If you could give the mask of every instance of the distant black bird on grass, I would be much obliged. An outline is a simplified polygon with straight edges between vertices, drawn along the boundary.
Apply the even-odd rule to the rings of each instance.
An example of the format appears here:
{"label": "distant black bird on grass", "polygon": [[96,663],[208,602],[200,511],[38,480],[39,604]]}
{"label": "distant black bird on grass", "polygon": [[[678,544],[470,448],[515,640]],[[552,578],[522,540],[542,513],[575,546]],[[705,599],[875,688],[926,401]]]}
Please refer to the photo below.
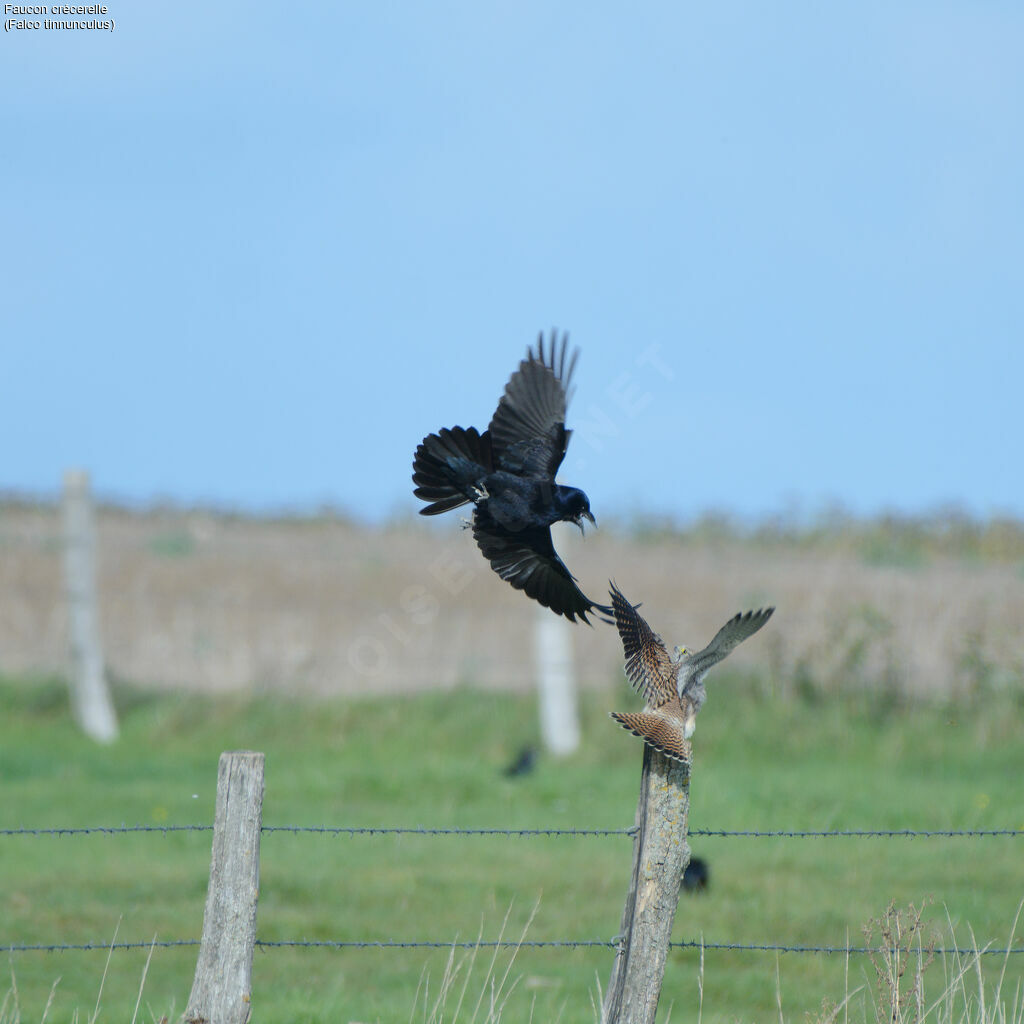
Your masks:
{"label": "distant black bird on grass", "polygon": [[705,860],[699,857],[691,857],[685,870],[682,880],[682,887],[685,891],[696,892],[707,890],[710,879],[710,871],[709,866]]}
{"label": "distant black bird on grass", "polygon": [[513,778],[528,774],[535,769],[537,758],[537,751],[535,747],[527,745],[521,749],[514,760],[504,769],[503,774],[507,777]]}
{"label": "distant black bird on grass", "polygon": [[596,604],[584,595],[553,547],[550,526],[559,521],[573,522],[583,531],[583,518],[595,523],[586,494],[580,489],[555,483],[554,477],[564,457],[571,433],[565,426],[567,391],[579,351],[567,359],[567,334],[558,340],[553,332],[546,352],[542,334],[511,377],[487,430],[481,434],[474,428],[452,427],[427,436],[417,448],[413,465],[414,495],[430,503],[419,513],[434,516],[472,501],[475,506],[472,521],[473,537],[494,571],[513,586],[556,613],[575,621],[577,616],[589,624],[588,612],[611,616],[611,607]]}

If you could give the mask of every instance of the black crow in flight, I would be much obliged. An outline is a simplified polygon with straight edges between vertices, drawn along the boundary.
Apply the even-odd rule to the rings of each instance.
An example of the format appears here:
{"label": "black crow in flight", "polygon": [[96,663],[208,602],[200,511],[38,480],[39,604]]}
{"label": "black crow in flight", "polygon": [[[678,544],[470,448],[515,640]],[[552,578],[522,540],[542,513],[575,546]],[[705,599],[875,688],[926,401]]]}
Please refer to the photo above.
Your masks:
{"label": "black crow in flight", "polygon": [[531,348],[510,379],[486,432],[456,426],[425,437],[416,450],[413,466],[414,495],[430,503],[419,513],[434,516],[472,501],[475,505],[472,521],[473,537],[498,575],[543,605],[573,621],[595,611],[609,617],[612,608],[593,603],[581,591],[554,548],[549,527],[557,521],[574,522],[583,531],[582,519],[594,521],[586,494],[580,489],[554,483],[555,475],[565,455],[571,433],[565,426],[568,387],[578,355],[578,350],[567,360],[567,334],[558,341],[553,331],[547,352],[540,334],[536,354]]}

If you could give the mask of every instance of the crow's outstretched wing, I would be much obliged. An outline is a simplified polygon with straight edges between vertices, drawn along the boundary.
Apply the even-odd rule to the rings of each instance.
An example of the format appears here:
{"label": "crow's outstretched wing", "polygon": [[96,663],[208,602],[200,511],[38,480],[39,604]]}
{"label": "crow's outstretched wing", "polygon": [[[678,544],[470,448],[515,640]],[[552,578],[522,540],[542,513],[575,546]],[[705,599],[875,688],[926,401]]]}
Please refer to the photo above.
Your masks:
{"label": "crow's outstretched wing", "polygon": [[611,594],[615,623],[623,643],[625,658],[625,672],[633,688],[640,692],[649,706],[656,708],[677,697],[676,682],[678,667],[671,659],[662,640],[649,626],[615,584],[611,583]]}
{"label": "crow's outstretched wing", "polygon": [[596,604],[587,598],[577,586],[573,577],[554,549],[549,527],[528,527],[514,532],[496,521],[485,506],[477,506],[473,519],[473,534],[481,551],[501,578],[554,612],[575,621],[577,616],[589,625],[587,614],[596,612],[603,616],[611,616],[611,608]]}
{"label": "crow's outstretched wing", "polygon": [[736,646],[759,630],[768,621],[774,610],[773,606],[768,608],[739,613],[727,622],[704,649],[694,654],[684,655],[681,663],[683,672],[687,680],[701,677],[715,664],[725,658]]}
{"label": "crow's outstretched wing", "polygon": [[567,351],[568,335],[563,335],[560,342],[553,331],[546,352],[542,334],[538,339],[537,352],[528,349],[527,356],[510,378],[488,428],[495,459],[501,468],[526,475],[544,476],[553,479],[563,459],[571,434],[565,427],[568,388],[578,355],[578,350],[569,357]]}

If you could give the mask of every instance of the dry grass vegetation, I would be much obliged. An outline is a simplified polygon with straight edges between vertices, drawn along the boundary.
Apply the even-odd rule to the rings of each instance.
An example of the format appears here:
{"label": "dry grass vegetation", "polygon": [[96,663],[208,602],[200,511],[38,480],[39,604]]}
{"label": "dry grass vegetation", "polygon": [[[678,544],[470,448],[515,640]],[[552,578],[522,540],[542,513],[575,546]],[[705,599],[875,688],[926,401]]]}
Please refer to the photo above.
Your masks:
{"label": "dry grass vegetation", "polygon": [[[100,621],[111,675],[145,687],[254,692],[274,690],[321,695],[397,692],[461,685],[526,692],[532,685],[529,655],[536,607],[493,577],[468,534],[454,526],[435,529],[412,516],[400,525],[365,529],[336,516],[281,521],[173,509],[135,513],[110,507],[99,510]],[[557,542],[587,593],[600,598],[611,575],[671,643],[703,644],[734,611],[770,603],[779,607],[770,631],[732,656],[737,669],[757,667],[774,691],[881,686],[902,693],[960,693],[1021,678],[1024,658],[1024,528],[1008,521],[982,525],[948,514],[928,520],[831,521],[800,531],[775,523],[745,533],[714,517],[682,531],[651,522],[602,529],[582,540],[567,530]],[[60,516],[56,506],[0,503],[0,672],[16,675],[60,672],[66,668],[66,630],[61,588]],[[620,649],[613,630],[573,629],[582,685],[602,685],[620,670]]]}
{"label": "dry grass vegetation", "polygon": [[[869,1024],[1020,1024],[1024,1019],[1024,993],[1018,980],[1012,991],[1005,991],[1010,953],[1002,955],[1000,969],[991,971],[987,979],[981,966],[987,947],[978,945],[972,929],[966,928],[971,940],[967,944],[947,916],[948,932],[944,935],[936,925],[923,922],[926,900],[916,905],[912,903],[900,908],[891,900],[883,913],[863,926],[873,978],[850,992],[848,976],[846,997],[839,1003],[826,998],[816,1024],[833,1024],[840,1020],[847,1024],[851,1014],[850,1006],[862,993],[859,1018]],[[936,995],[934,988],[939,968],[936,950],[945,939],[949,950],[941,956],[941,979]],[[1006,949],[1013,948],[1023,904],[1016,911]]]}

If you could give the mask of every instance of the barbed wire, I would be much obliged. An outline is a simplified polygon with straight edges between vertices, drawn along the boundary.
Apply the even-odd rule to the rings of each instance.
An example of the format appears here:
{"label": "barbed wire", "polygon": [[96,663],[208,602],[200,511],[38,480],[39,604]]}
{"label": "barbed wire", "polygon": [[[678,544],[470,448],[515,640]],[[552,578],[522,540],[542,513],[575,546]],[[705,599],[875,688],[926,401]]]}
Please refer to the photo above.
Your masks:
{"label": "barbed wire", "polygon": [[[459,948],[463,949],[490,948],[618,948],[620,940],[616,937],[607,940],[493,940],[440,942],[436,941],[393,940],[363,941],[309,940],[256,940],[256,946],[270,948],[282,947],[345,948]],[[669,948],[736,951],[830,954],[840,953],[867,954],[879,952],[879,947],[855,946],[809,946],[766,943],[754,944],[710,942],[699,940],[669,942]],[[959,955],[1024,954],[1024,947],[971,949],[948,947],[931,950],[938,955]]]}
{"label": "barbed wire", "polygon": [[[636,834],[636,826],[612,829],[602,828],[569,828],[531,829],[404,826],[338,826],[266,825],[261,828],[262,833],[276,833],[342,835],[500,836],[507,837],[557,836],[561,837],[632,836]],[[857,829],[835,830],[730,830],[695,828],[688,831],[688,836],[735,838],[852,838],[1015,837],[1024,836],[1024,829]],[[44,828],[21,827],[0,829],[0,836],[67,836],[96,834],[115,835],[133,833],[212,832],[213,825],[181,825],[135,825]]]}
{"label": "barbed wire", "polygon": [[[604,940],[489,940],[467,941],[393,940],[255,940],[255,947],[263,949],[288,948],[350,949],[446,949],[585,948],[619,948],[619,936]],[[670,948],[808,954],[848,954],[865,955],[879,952],[882,947],[814,945],[794,945],[771,943],[748,944],[685,940],[668,943]],[[92,942],[63,944],[0,944],[0,950],[10,953],[21,952],[46,952],[130,950],[200,946],[199,939],[179,939],[130,942]],[[936,948],[931,951],[938,955],[1024,955],[1024,946],[999,948],[987,947],[981,949],[950,947]]]}
{"label": "barbed wire", "polygon": [[[636,836],[636,826],[614,829],[517,829],[489,828],[430,828],[426,827],[264,826],[263,832],[317,833],[358,835],[371,834],[455,835],[494,835],[519,837],[538,836],[606,836],[619,835]],[[687,835],[711,837],[775,838],[897,837],[963,837],[1024,835],[1024,829],[979,829],[913,830],[909,829],[889,830],[876,829],[826,830],[724,830],[699,828],[689,830]]]}
{"label": "barbed wire", "polygon": [[40,836],[64,836],[98,834],[106,834],[113,835],[138,832],[144,833],[203,832],[213,832],[213,825],[121,825],[119,826],[98,826],[55,828],[35,828],[25,827],[0,829],[0,835],[9,836],[23,835]]}
{"label": "barbed wire", "polygon": [[380,835],[483,836],[523,837],[546,836],[591,836],[636,835],[636,827],[610,829],[592,828],[566,828],[532,829],[435,827],[417,826],[410,827],[369,826],[263,826],[263,832],[315,833],[341,835]]}
{"label": "barbed wire", "polygon": [[[493,940],[440,942],[436,941],[390,940],[367,941],[305,940],[256,940],[256,946],[271,948],[279,947],[348,948],[466,948],[618,948],[620,941],[618,937],[606,940]],[[755,944],[711,942],[699,940],[669,942],[669,948],[732,951],[832,954],[838,953],[867,954],[879,952],[879,947],[855,946],[808,946],[767,943]],[[950,947],[932,949],[936,955],[959,955],[1024,954],[1023,947],[987,948],[978,950]]]}
{"label": "barbed wire", "polygon": [[1015,836],[1024,836],[1024,829],[954,829],[932,830],[893,829],[801,830],[719,830],[699,829],[689,829],[689,836],[769,838],[783,837],[792,838],[885,838]]}
{"label": "barbed wire", "polygon": [[96,942],[49,944],[24,944],[10,943],[0,944],[0,952],[43,952],[131,950],[156,948],[193,947],[201,945],[199,939],[184,939],[182,940],[154,940],[135,942]]}

